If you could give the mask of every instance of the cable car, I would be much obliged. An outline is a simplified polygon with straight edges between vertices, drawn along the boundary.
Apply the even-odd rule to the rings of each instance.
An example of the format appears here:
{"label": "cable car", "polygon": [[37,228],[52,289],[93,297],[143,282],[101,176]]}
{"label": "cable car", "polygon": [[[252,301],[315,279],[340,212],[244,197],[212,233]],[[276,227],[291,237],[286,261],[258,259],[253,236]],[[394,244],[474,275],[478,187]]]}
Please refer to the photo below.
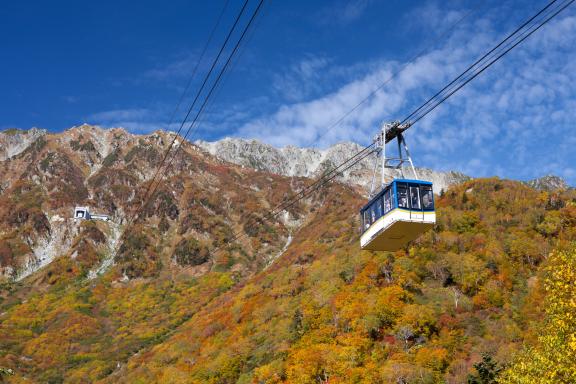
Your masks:
{"label": "cable car", "polygon": [[[436,216],[434,204],[433,183],[419,179],[402,133],[410,127],[410,123],[402,125],[398,122],[384,124],[381,131],[375,139],[377,156],[375,158],[375,163],[369,202],[360,210],[362,233],[360,240],[361,249],[377,251],[396,251],[435,226]],[[386,143],[396,139],[398,143],[398,157],[386,157]],[[394,179],[390,183],[385,182],[385,168],[398,170],[403,177]],[[381,158],[381,189],[374,194],[377,165]],[[407,161],[410,165],[415,179],[404,179],[404,165]]]}
{"label": "cable car", "polygon": [[435,223],[434,195],[431,182],[421,180],[401,179],[395,179],[374,196],[360,211],[363,231],[360,241],[362,249],[380,251],[394,251],[399,249],[433,227]]}

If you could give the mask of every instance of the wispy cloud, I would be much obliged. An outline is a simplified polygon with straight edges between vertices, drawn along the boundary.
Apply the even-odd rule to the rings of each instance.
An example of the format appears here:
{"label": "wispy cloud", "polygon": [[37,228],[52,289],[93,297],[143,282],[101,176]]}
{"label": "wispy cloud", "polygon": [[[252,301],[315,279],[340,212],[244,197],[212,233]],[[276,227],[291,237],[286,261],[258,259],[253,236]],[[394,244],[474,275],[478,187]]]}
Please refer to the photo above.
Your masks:
{"label": "wispy cloud", "polygon": [[189,77],[196,65],[199,59],[198,55],[189,52],[183,53],[171,61],[155,67],[145,72],[143,77],[149,79],[158,81],[173,80],[178,80]]}
{"label": "wispy cloud", "polygon": [[168,130],[174,130],[179,127],[173,123],[169,125],[167,122],[167,108],[161,107],[145,108],[123,109],[111,110],[99,112],[91,115],[86,118],[87,122],[105,127],[122,127],[134,133],[147,134],[159,129]]}
{"label": "wispy cloud", "polygon": [[311,56],[303,59],[296,63],[291,65],[287,71],[280,73],[274,75],[272,86],[276,92],[289,101],[299,101],[322,89],[320,82],[322,78],[322,73],[330,63],[330,60],[324,57],[317,57]]}
{"label": "wispy cloud", "polygon": [[336,22],[342,24],[347,24],[355,21],[361,18],[361,17],[373,2],[373,0],[342,0],[331,2],[331,6],[321,11],[321,20],[325,23],[331,23]]}
{"label": "wispy cloud", "polygon": [[[255,99],[246,103],[243,107],[231,108],[221,111],[215,109],[213,105],[209,106],[196,122],[193,129],[189,129],[195,115],[194,111],[183,124],[183,121],[186,111],[181,107],[174,119],[170,122],[174,107],[164,104],[155,105],[148,108],[135,108],[108,110],[92,114],[85,118],[86,122],[108,128],[117,127],[122,127],[133,133],[146,134],[159,130],[180,131],[181,136],[190,132],[188,139],[192,141],[198,139],[201,132],[203,138],[214,138],[232,130],[240,121],[244,121],[249,118],[251,112],[247,112],[246,107],[250,110],[256,110],[255,105],[265,103],[263,99]],[[219,121],[223,119],[224,123],[214,124],[216,114]],[[187,98],[182,105],[187,105],[191,102]]]}
{"label": "wispy cloud", "polygon": [[70,104],[74,104],[78,102],[79,100],[79,98],[75,96],[69,95],[65,95],[67,96],[63,96],[62,98],[66,103]]}
{"label": "wispy cloud", "polygon": [[[529,178],[548,171],[545,167],[535,168],[535,160],[540,157],[548,164],[562,165],[554,171],[574,180],[574,172],[567,159],[575,160],[571,147],[563,145],[566,137],[572,137],[576,111],[576,90],[570,85],[576,82],[576,20],[573,9],[549,24],[523,44],[410,130],[409,139],[414,147],[416,156],[427,160],[427,166],[448,169],[459,169],[474,175],[505,174],[509,177]],[[346,83],[335,90],[308,101],[288,102],[278,108],[274,113],[262,115],[243,124],[236,132],[237,136],[258,138],[275,145],[327,145],[341,140],[367,141],[377,130],[380,122],[402,118],[475,59],[502,38],[502,28],[496,28],[491,15],[469,23],[437,48],[406,67],[402,74],[392,81],[341,124],[330,131],[326,129],[360,101],[403,63],[379,62],[367,73],[351,75]],[[290,71],[290,76],[276,83],[287,89],[297,89],[298,80],[321,78],[326,70],[322,61],[312,61],[300,71],[297,66]],[[288,99],[302,100],[302,94],[297,91],[287,94]],[[436,23],[434,13],[428,13],[429,23]],[[494,159],[505,162],[505,166],[500,166]],[[453,12],[455,18],[463,12]]]}
{"label": "wispy cloud", "polygon": [[99,112],[91,115],[90,118],[96,120],[104,122],[112,122],[134,120],[140,120],[150,118],[153,114],[149,109],[140,108],[136,109],[121,109],[105,111]]}

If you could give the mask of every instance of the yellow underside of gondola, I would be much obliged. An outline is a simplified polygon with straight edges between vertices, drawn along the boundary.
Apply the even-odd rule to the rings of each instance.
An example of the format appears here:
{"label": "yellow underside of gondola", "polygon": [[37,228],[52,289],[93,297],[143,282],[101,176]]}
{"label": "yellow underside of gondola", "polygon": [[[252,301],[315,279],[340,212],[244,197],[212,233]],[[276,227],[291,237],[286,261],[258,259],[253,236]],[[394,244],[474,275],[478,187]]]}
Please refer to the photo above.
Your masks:
{"label": "yellow underside of gondola", "polygon": [[434,223],[396,221],[389,226],[385,231],[382,231],[378,234],[367,244],[362,248],[366,250],[381,251],[395,251],[401,248],[411,241],[416,239],[425,232],[433,228]]}
{"label": "yellow underside of gondola", "polygon": [[[411,241],[416,239],[425,232],[433,228],[435,224],[435,212],[414,213],[407,210],[398,209],[394,209],[374,223],[361,237],[361,248],[366,250],[381,251],[395,251],[401,248]],[[383,226],[375,234],[374,229],[379,226]]]}

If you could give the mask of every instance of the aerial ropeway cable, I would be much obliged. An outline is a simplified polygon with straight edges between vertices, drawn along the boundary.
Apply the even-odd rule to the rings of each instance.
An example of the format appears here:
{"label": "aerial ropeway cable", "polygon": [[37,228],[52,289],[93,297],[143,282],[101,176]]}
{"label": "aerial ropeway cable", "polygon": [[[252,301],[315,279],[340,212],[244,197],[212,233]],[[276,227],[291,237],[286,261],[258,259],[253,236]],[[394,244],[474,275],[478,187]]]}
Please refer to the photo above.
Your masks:
{"label": "aerial ropeway cable", "polygon": [[185,115],[174,137],[167,148],[163,157],[153,177],[150,182],[142,200],[143,202],[137,212],[133,215],[132,220],[138,217],[141,211],[144,210],[150,196],[152,196],[154,192],[150,193],[152,186],[159,175],[168,157],[188,119],[195,105],[212,73],[218,62],[218,61],[243,14],[245,10],[249,0],[245,0],[245,1],[235,19],[233,24],[212,63],[210,68],[203,81]]}
{"label": "aerial ropeway cable", "polygon": [[[189,124],[188,129],[183,137],[181,142],[178,146],[169,162],[166,166],[166,170],[170,167],[187,139],[191,131],[195,128],[195,124],[197,123],[199,118],[205,109],[210,99],[221,80],[223,76],[240,46],[247,33],[257,16],[263,4],[264,0],[260,0],[250,19],[246,25],[228,57],[211,86],[205,98],[193,119]],[[163,180],[161,178],[150,194],[150,197],[152,197]],[[150,198],[148,198],[144,203],[141,210],[146,208]],[[176,135],[174,139],[175,139],[179,136]]]}
{"label": "aerial ropeway cable", "polygon": [[[167,127],[171,126],[179,109],[182,104],[195,77],[198,69],[203,60],[205,55],[217,29],[228,6],[230,0],[225,0],[224,4],[211,31],[198,59],[195,64],[187,83],[170,117]],[[189,109],[188,112],[181,123],[173,139],[167,148],[144,194],[143,202],[147,200],[152,184],[158,176],[183,127],[192,109]],[[247,3],[245,3],[237,17],[228,35],[219,52],[221,53],[244,10]],[[139,211],[143,209],[141,204],[137,211],[131,217],[126,228],[129,228],[133,223],[134,218],[138,216]]]}
{"label": "aerial ropeway cable", "polygon": [[[383,126],[382,130],[373,142],[342,163],[323,175],[317,180],[289,199],[285,200],[265,216],[269,218],[274,218],[287,209],[321,188],[340,174],[352,167],[374,152],[382,153],[382,168],[388,168],[390,160],[398,160],[398,158],[386,158],[385,153],[386,144],[397,139],[401,165],[407,161],[412,162],[402,133],[423,118],[516,47],[569,6],[576,0],[561,1],[553,0],[515,30],[443,88],[402,120]],[[362,249],[385,250],[393,250],[401,247],[424,231],[430,229],[435,222],[434,199],[432,192],[432,183],[421,180],[407,179],[397,179],[388,184],[384,183],[383,173],[381,190],[361,210],[363,232],[361,239]],[[407,211],[408,217],[391,220],[379,220],[394,209]],[[235,235],[231,241],[235,241],[247,235],[244,233]],[[403,224],[412,223],[411,229],[403,225],[392,228],[395,223]],[[211,255],[222,249],[221,245],[211,249]],[[402,147],[404,147],[407,157],[402,158]],[[397,164],[389,167],[401,170]],[[374,218],[371,217],[374,207]],[[382,204],[379,212],[378,204]],[[387,201],[386,194],[390,195]]]}
{"label": "aerial ropeway cable", "polygon": [[[335,127],[364,103],[372,97],[387,84],[395,78],[411,63],[423,55],[426,51],[452,31],[467,18],[479,8],[475,7],[447,28],[443,33],[424,49],[412,57],[409,61],[405,63],[397,70],[385,81],[381,83],[368,95],[344,115],[329,127],[316,141],[320,140],[326,133]],[[154,175],[149,183],[139,208],[132,216],[127,227],[131,226],[133,222],[145,208],[151,198],[157,189],[160,183],[153,188],[152,187],[177,139],[195,103],[196,98],[167,149]],[[274,208],[273,211],[285,204],[289,204],[291,200],[297,197],[332,175],[330,172],[325,172],[316,182],[291,197],[277,207]],[[179,100],[170,120],[172,121],[177,110],[178,110],[191,83],[195,73],[200,63],[200,59],[196,64],[192,75],[189,80],[184,92]],[[245,8],[247,4],[246,1],[236,19],[211,68],[213,68]],[[202,59],[224,12],[228,4],[228,0],[226,2],[203,50],[201,56]],[[353,157],[333,170],[337,170],[340,166],[344,166],[348,161],[352,160],[355,156]],[[261,1],[255,13],[255,15],[262,4]],[[203,86],[211,72],[211,70],[206,77]],[[177,150],[178,151],[182,144],[180,144]],[[187,131],[185,137],[189,136]],[[197,93],[197,98],[201,91]],[[361,153],[356,154],[356,156],[360,155]],[[173,159],[177,156],[174,154]]]}
{"label": "aerial ropeway cable", "polygon": [[399,123],[400,125],[408,123],[414,124],[433,110],[460,89],[475,78],[538,30],[566,8],[574,2],[574,0],[567,0],[559,3],[557,7],[552,7],[559,0],[553,0],[509,35],[497,45],[479,59],[457,77]]}
{"label": "aerial ropeway cable", "polygon": [[[213,61],[209,72],[205,76],[201,87],[198,91],[194,100],[173,139],[167,148],[158,167],[153,177],[149,182],[141,204],[130,216],[122,232],[121,238],[125,232],[133,225],[147,207],[152,197],[160,184],[175,156],[168,162],[162,173],[163,166],[174,146],[196,103],[204,87],[207,83],[222,54],[238,24],[248,4],[249,0],[245,0],[243,5],[219,50],[217,55]],[[208,93],[205,97],[199,111],[195,116],[184,138],[176,150],[176,154],[184,142],[190,129],[197,121],[219,83],[223,75],[228,68],[232,58],[237,53],[238,49],[262,7],[264,0],[260,0],[258,4],[244,28],[240,36],[237,40],[225,63],[221,68],[217,78],[212,84]],[[228,3],[227,0],[224,8],[220,14],[214,28],[210,34],[209,40],[211,40],[214,32],[218,25]],[[121,243],[120,241],[112,253],[116,254]],[[177,106],[175,112],[179,107],[181,100],[185,97],[186,89]],[[155,180],[160,175],[160,181],[154,185]],[[191,76],[189,83],[193,80]],[[208,41],[205,47],[209,45]]]}
{"label": "aerial ropeway cable", "polygon": [[[130,227],[146,207],[149,202],[156,191],[161,181],[153,185],[159,175],[161,178],[165,175],[160,173],[192,109],[201,90],[200,90],[174,137],[167,149],[154,175],[149,183],[139,208],[131,217],[126,228]],[[365,151],[361,151],[337,167],[324,174],[314,183],[298,193],[292,196],[277,207],[268,216],[277,214],[276,209],[280,212],[287,207],[293,206],[296,202],[294,199],[299,197],[309,191],[312,193],[316,186],[326,181],[332,180],[338,173],[335,173],[356,157],[362,155]],[[336,126],[362,104],[375,94],[404,70],[409,63],[415,60],[423,54],[429,48],[426,48],[412,58],[383,83],[382,83],[369,95],[345,115],[332,125],[330,129]],[[230,37],[247,5],[248,0],[246,0],[217,56],[212,65],[211,69],[212,70]],[[473,9],[453,24],[438,38],[429,47],[442,38],[447,34],[458,26],[461,22],[472,14],[477,9]],[[195,67],[186,87],[174,111],[171,121],[185,96],[200,62],[198,62]],[[203,57],[208,45],[211,40],[213,35],[228,4],[227,0],[204,48],[201,57]],[[255,18],[264,0],[261,0],[252,17],[250,23]],[[239,46],[244,35],[250,24],[249,23],[241,38],[238,42],[235,51]],[[211,73],[211,71],[206,76],[201,89],[202,89]],[[190,130],[194,123],[193,121],[187,133],[184,137],[188,137]],[[374,153],[370,151],[367,155],[362,156],[361,160]],[[182,144],[181,142],[176,151],[178,152]],[[202,107],[209,101],[208,97]],[[229,64],[233,52],[226,65]],[[218,80],[214,86],[218,88]],[[169,165],[164,168],[167,169],[172,162],[171,160]],[[172,158],[172,160],[176,157],[177,153]]]}
{"label": "aerial ropeway cable", "polygon": [[[245,0],[243,5],[211,65],[211,66],[193,100],[181,124],[172,141],[168,147],[153,177],[149,183],[141,204],[134,214],[131,217],[126,228],[128,228],[138,219],[140,215],[147,207],[167,172],[194,125],[198,120],[214,91],[228,67],[239,46],[253,23],[263,4],[264,0],[260,0],[257,6],[253,12],[248,22],[244,27],[241,34],[218,73],[216,79],[212,83],[200,107],[189,125],[187,130],[180,143],[177,147],[173,155],[169,158],[171,151],[180,135],[180,133],[186,124],[204,89],[208,83],[231,37],[236,29],[243,14],[250,0]],[[159,181],[156,181],[156,177],[160,177]]]}

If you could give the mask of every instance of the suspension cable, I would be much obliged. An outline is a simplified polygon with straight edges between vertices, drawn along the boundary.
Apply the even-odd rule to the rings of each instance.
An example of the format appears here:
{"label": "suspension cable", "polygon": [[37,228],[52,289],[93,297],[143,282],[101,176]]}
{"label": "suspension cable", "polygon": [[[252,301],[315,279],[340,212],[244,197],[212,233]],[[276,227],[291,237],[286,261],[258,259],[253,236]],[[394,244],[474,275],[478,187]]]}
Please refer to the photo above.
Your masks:
{"label": "suspension cable", "polygon": [[212,62],[211,66],[193,100],[174,137],[167,148],[157,168],[155,173],[149,183],[140,206],[132,216],[127,227],[128,228],[133,224],[134,220],[140,213],[143,209],[143,206],[148,199],[151,188],[163,167],[178,137],[195,105],[211,74],[217,64],[220,57],[238,24],[238,23],[244,12],[249,0],[245,0],[244,4],[235,18],[234,22],[229,31],[216,56]]}
{"label": "suspension cable", "polygon": [[[548,13],[542,12],[558,0],[554,0],[542,10],[537,15],[544,14],[543,20],[529,26],[526,31],[516,31],[511,34],[502,42],[465,71],[440,91],[402,121],[401,124],[408,122],[414,124],[436,108],[464,86],[478,76],[538,30],[551,20],[576,0],[568,0],[562,3],[556,8],[551,9]],[[482,61],[487,61],[471,72],[471,68]],[[500,50],[495,48],[504,47]],[[459,83],[455,80],[461,80]],[[448,91],[446,95],[444,91]],[[523,24],[528,26],[528,23]],[[433,99],[440,99],[435,101]],[[411,117],[413,118],[410,122]]]}
{"label": "suspension cable", "polygon": [[[407,127],[411,126],[424,117],[475,78],[529,37],[570,5],[576,0],[570,0],[560,3],[559,7],[546,11],[558,0],[553,0],[529,19],[473,64],[440,91],[400,122],[399,126],[409,122],[411,117],[416,117]],[[370,150],[376,143],[372,143],[348,159],[297,194],[291,200],[283,202],[264,217],[273,218],[323,186],[343,172],[349,169],[374,152]],[[472,70],[485,59],[491,56],[496,51],[496,57],[491,59],[485,64],[480,65],[476,70]],[[527,28],[527,32],[522,30],[541,15],[545,15],[542,20]],[[235,235],[231,241],[238,240],[248,234],[244,233]],[[222,249],[222,245],[212,248],[211,255]],[[439,98],[441,99],[434,104],[432,100]],[[497,50],[501,47],[506,47],[502,52]],[[446,95],[442,95],[447,89],[449,93]],[[348,164],[343,170],[339,168]],[[348,165],[353,158],[357,159]],[[512,41],[509,45],[505,45],[508,41]],[[469,77],[465,77],[469,73],[473,73]],[[390,141],[387,136],[386,142]]]}
{"label": "suspension cable", "polygon": [[[165,170],[161,175],[162,164],[158,169],[157,174],[160,174],[160,179],[153,188],[152,186],[156,178],[151,179],[148,190],[150,193],[145,195],[141,206],[132,218],[131,224],[138,219],[140,214],[146,209],[151,199],[161,183],[163,178],[166,174],[187,138],[191,129],[198,120],[203,111],[226,70],[250,27],[253,23],[261,8],[264,0],[260,0],[250,19],[244,28],[234,47],[228,57],[225,63],[221,68],[216,79],[212,84],[199,109],[194,117],[180,143],[177,147],[173,155],[165,166]],[[187,113],[186,117],[181,126],[181,128],[184,126],[198,99],[203,89],[207,83],[220,57],[246,6],[249,0],[246,0],[236,20],[218,54],[214,60],[213,64]],[[170,146],[171,149],[179,135],[179,131],[175,136]],[[167,152],[163,162],[168,158],[169,152]]]}

